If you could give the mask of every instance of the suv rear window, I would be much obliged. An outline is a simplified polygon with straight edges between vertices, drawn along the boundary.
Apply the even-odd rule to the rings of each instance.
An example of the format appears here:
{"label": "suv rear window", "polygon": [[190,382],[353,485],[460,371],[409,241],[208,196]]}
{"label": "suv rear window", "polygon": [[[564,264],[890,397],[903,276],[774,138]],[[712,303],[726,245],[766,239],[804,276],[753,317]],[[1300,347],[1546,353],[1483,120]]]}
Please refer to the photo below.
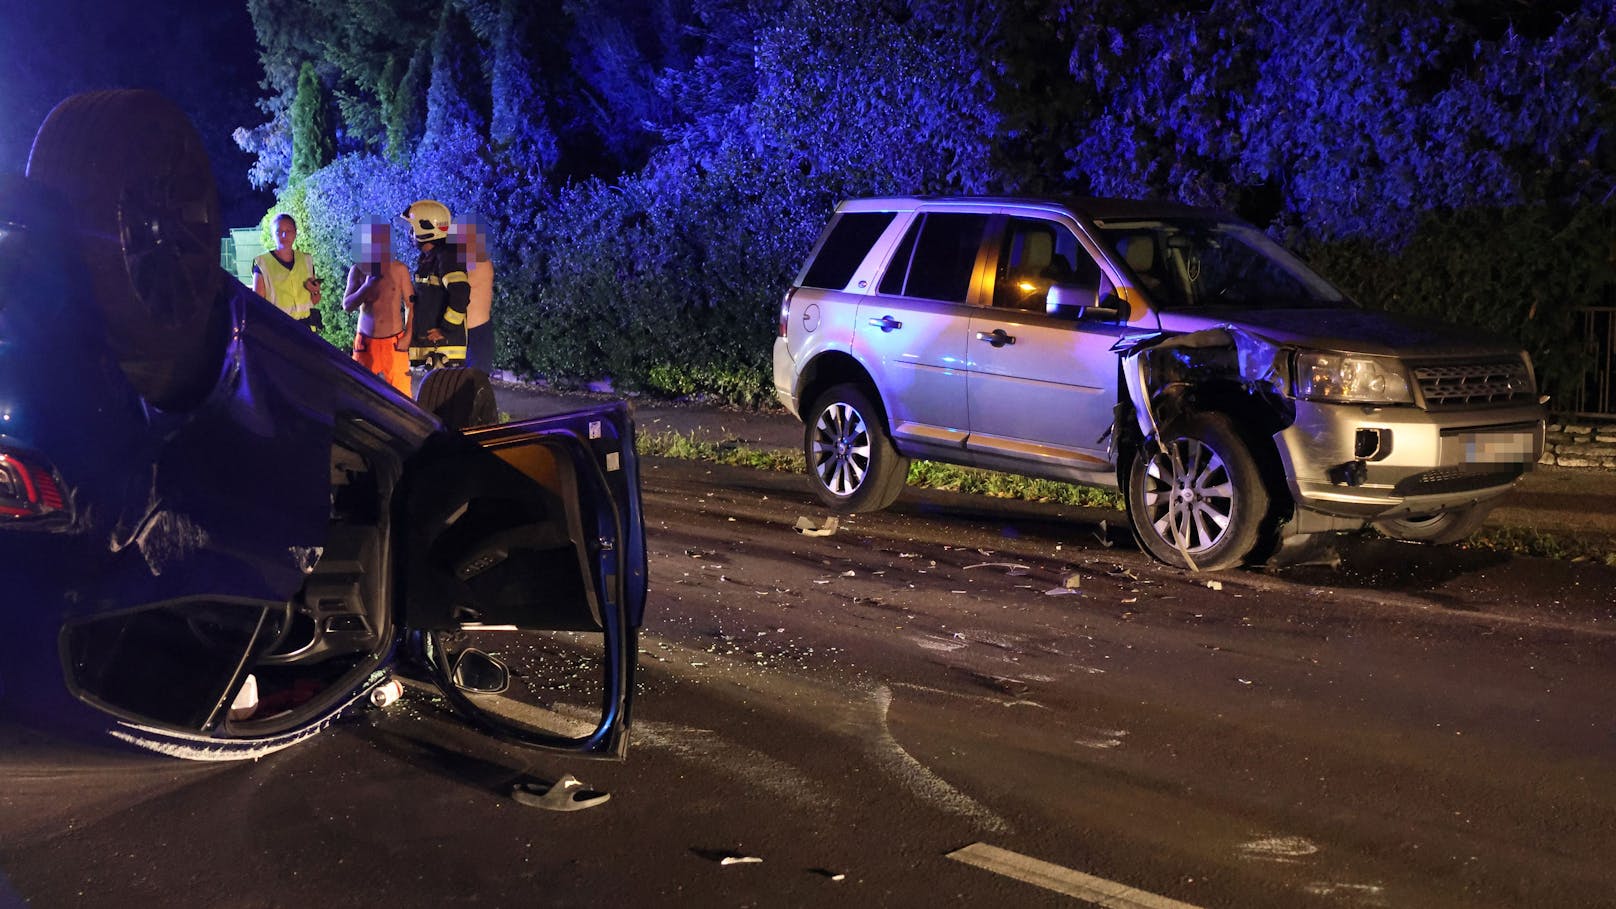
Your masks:
{"label": "suv rear window", "polygon": [[831,228],[820,250],[801,281],[802,286],[838,290],[845,288],[863,259],[894,217],[893,212],[858,212],[842,214]]}
{"label": "suv rear window", "polygon": [[[911,228],[880,286],[881,292],[953,302],[963,302],[967,299],[980,245],[988,219],[986,214],[929,213]],[[906,282],[899,286],[905,265],[908,266]],[[905,254],[913,247],[912,259],[905,261]]]}

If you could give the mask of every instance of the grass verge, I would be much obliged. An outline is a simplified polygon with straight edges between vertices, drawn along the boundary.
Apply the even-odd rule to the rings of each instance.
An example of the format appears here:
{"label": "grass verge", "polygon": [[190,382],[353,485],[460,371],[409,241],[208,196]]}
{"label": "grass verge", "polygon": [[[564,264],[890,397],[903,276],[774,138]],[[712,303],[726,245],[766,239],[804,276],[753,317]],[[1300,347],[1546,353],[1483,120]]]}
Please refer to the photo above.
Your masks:
{"label": "grass verge", "polygon": [[[913,461],[906,482],[915,487],[1045,503],[1122,510],[1125,502],[1117,492],[993,471],[922,461]],[[641,455],[703,461],[764,470],[800,473],[806,470],[801,452],[754,448],[731,441],[713,442],[696,438],[695,433],[653,432],[638,435],[637,450]],[[1506,526],[1482,528],[1462,545],[1519,555],[1574,561],[1594,561],[1616,568],[1616,550],[1610,540],[1555,535],[1529,528]]]}

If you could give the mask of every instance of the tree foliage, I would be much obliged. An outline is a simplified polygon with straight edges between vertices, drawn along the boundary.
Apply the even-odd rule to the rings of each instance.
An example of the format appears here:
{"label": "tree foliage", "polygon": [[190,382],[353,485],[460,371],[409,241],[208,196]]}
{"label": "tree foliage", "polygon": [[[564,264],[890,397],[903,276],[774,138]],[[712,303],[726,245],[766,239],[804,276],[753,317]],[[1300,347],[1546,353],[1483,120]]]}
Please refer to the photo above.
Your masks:
{"label": "tree foliage", "polygon": [[328,164],[334,155],[335,148],[324,89],[311,63],[304,63],[300,74],[297,92],[291,110],[292,138],[292,158],[290,178],[293,183],[299,181]]}
{"label": "tree foliage", "polygon": [[673,391],[720,387],[732,398],[766,395],[769,339],[779,295],[838,199],[876,193],[1001,192],[1161,197],[1232,209],[1310,254],[1319,267],[1369,305],[1436,314],[1511,333],[1529,346],[1558,390],[1575,382],[1573,308],[1612,299],[1609,247],[1616,176],[1616,8],[1601,0],[1553,0],[1527,7],[1510,0],[998,0],[573,0],[544,6],[509,0],[249,0],[263,49],[270,122],[244,138],[260,157],[259,177],[281,185],[291,163],[283,148],[295,76],[310,62],[338,112],[336,159],[309,175],[302,199],[321,261],[340,261],[353,223],[425,195],[481,215],[492,229],[496,259],[499,363],[553,378],[598,378]]}

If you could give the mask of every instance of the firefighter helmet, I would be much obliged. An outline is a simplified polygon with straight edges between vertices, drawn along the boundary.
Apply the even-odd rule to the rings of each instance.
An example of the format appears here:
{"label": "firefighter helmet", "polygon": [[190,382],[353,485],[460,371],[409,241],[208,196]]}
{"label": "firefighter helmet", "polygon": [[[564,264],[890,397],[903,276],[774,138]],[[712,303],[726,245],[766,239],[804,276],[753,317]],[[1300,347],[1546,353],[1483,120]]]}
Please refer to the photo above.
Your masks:
{"label": "firefighter helmet", "polygon": [[416,201],[400,216],[410,224],[416,242],[420,243],[442,240],[446,237],[450,226],[451,214],[448,208],[438,201],[428,199]]}

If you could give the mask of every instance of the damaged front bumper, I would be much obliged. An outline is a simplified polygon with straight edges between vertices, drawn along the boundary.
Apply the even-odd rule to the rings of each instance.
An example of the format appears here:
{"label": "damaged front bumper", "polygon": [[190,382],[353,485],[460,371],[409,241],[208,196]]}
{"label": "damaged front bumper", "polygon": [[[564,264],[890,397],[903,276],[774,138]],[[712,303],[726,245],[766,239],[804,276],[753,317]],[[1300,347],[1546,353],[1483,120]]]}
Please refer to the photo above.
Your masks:
{"label": "damaged front bumper", "polygon": [[1272,411],[1281,427],[1271,435],[1296,510],[1340,520],[1335,524],[1306,521],[1323,529],[1341,529],[1353,522],[1425,516],[1487,502],[1503,495],[1543,457],[1547,412],[1537,401],[1435,412],[1412,405],[1371,405],[1313,401],[1290,394],[1291,346],[1232,324],[1198,331],[1127,338],[1114,348],[1122,357],[1124,377],[1141,435],[1150,440],[1177,412],[1194,407],[1197,388],[1220,382],[1237,387]]}
{"label": "damaged front bumper", "polygon": [[1505,494],[1542,456],[1545,439],[1544,409],[1536,404],[1438,414],[1412,407],[1361,406],[1297,400],[1294,423],[1273,436],[1296,506],[1334,516],[1367,520],[1428,515],[1491,500]]}

